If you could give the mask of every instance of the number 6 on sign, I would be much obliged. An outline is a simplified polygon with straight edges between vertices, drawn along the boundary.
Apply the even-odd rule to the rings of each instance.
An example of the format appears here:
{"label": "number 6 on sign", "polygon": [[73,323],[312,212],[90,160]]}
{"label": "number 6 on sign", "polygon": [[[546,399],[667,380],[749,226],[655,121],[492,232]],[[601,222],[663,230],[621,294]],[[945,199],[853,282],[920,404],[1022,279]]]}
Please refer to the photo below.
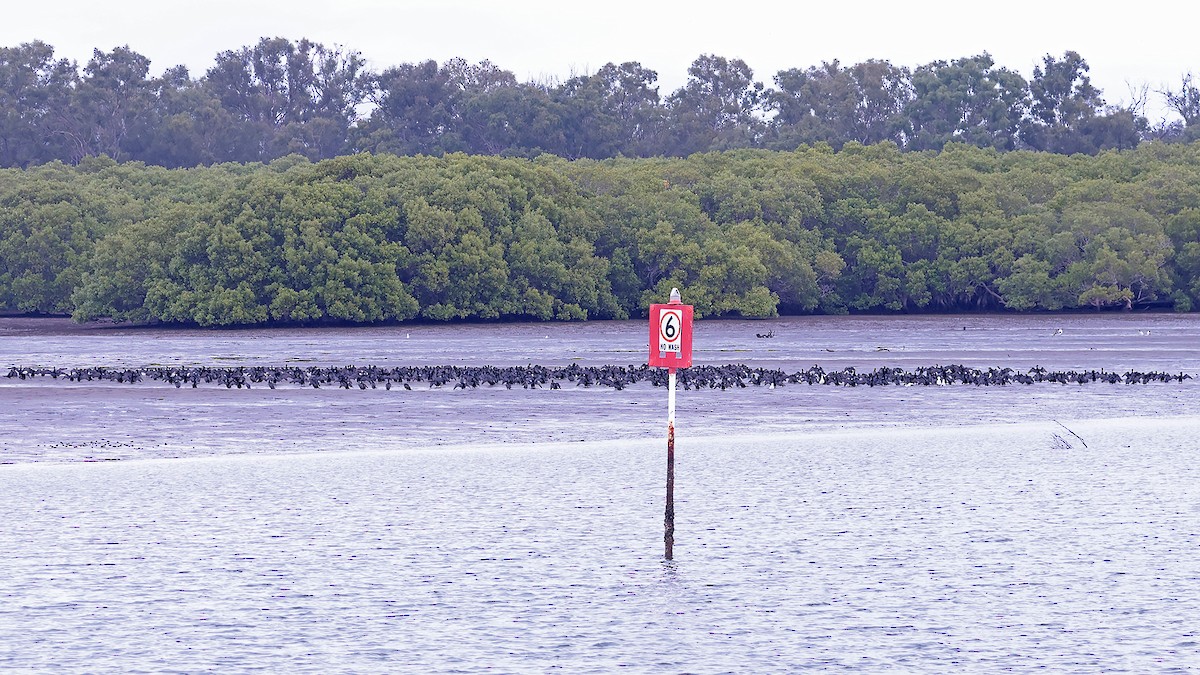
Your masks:
{"label": "number 6 on sign", "polygon": [[678,309],[665,309],[660,311],[659,318],[659,344],[658,351],[663,352],[673,352],[677,353],[681,352],[683,312]]}

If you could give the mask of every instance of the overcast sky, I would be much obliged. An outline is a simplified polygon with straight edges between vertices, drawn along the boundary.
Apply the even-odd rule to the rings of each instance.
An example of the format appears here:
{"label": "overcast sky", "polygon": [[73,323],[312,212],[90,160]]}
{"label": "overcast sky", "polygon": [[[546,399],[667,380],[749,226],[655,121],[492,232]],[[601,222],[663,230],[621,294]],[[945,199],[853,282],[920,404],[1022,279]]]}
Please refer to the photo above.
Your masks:
{"label": "overcast sky", "polygon": [[1167,114],[1156,90],[1178,88],[1185,72],[1200,72],[1200,50],[1196,46],[1200,2],[1125,4],[1015,0],[996,2],[861,0],[850,2],[682,2],[615,0],[587,3],[564,0],[445,0],[211,0],[188,2],[165,0],[24,0],[6,4],[0,26],[0,47],[39,39],[55,47],[57,56],[77,60],[82,69],[95,47],[105,51],[124,44],[151,60],[151,75],[183,63],[196,78],[204,74],[218,52],[254,44],[262,37],[301,38],[360,51],[374,71],[405,62],[462,57],[473,63],[486,58],[522,79],[565,78],[574,73],[591,73],[608,62],[636,61],[658,72],[660,91],[664,96],[685,83],[689,64],[702,53],[743,59],[765,84],[781,69],[807,67],[835,59],[847,66],[872,58],[910,67],[987,52],[1001,65],[1028,77],[1047,53],[1059,58],[1067,49],[1079,52],[1091,67],[1091,77],[1109,103],[1127,103],[1131,86],[1149,85],[1152,120]]}

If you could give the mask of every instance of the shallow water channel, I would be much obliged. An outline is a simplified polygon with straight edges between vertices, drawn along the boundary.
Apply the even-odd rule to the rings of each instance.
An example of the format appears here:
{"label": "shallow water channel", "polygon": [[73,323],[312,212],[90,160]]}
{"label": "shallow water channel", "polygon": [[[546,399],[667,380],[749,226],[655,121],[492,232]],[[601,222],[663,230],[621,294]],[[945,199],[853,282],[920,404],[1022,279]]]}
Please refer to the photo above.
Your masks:
{"label": "shallow water channel", "polygon": [[[945,365],[1187,372],[1194,378],[1174,383],[846,388],[810,385],[679,392],[675,560],[661,559],[665,392],[655,387],[534,389],[277,389],[0,381],[0,662],[0,669],[37,672],[546,672],[789,672],[811,668],[831,670],[1157,672],[1195,668],[1200,597],[1200,318],[1170,315],[842,318],[698,322],[696,363],[741,363],[782,369]],[[0,319],[0,366],[271,364],[628,364],[643,362],[644,322],[264,331],[158,331],[78,327],[40,320]]]}

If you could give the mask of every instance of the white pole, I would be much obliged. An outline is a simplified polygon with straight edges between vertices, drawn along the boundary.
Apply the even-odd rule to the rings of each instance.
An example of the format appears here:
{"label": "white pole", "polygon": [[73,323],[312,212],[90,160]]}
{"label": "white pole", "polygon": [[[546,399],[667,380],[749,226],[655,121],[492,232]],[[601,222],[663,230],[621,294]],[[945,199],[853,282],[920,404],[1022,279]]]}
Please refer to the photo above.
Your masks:
{"label": "white pole", "polygon": [[668,410],[668,421],[672,426],[675,420],[676,398],[676,374],[674,369],[669,369],[669,387]]}

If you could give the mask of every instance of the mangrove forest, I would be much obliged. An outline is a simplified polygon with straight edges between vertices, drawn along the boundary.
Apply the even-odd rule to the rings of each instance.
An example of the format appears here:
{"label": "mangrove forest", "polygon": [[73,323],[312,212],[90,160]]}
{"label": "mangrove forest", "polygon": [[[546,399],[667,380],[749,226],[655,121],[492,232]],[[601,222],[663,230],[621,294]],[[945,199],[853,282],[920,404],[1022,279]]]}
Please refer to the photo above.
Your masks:
{"label": "mangrove forest", "polygon": [[293,154],[265,163],[226,163],[182,169],[87,156],[74,165],[56,161],[26,168],[0,169],[0,312],[70,314],[77,319],[208,326],[506,319],[571,320],[638,317],[676,285],[702,316],[764,317],[801,313],[1171,309],[1190,312],[1200,304],[1200,144],[1147,142],[1131,150],[1069,155],[948,144],[939,151],[905,151],[888,142],[803,145],[791,151],[747,149],[692,154],[685,158],[575,159],[546,155],[530,158],[465,155],[413,156],[362,153],[315,161]]}

